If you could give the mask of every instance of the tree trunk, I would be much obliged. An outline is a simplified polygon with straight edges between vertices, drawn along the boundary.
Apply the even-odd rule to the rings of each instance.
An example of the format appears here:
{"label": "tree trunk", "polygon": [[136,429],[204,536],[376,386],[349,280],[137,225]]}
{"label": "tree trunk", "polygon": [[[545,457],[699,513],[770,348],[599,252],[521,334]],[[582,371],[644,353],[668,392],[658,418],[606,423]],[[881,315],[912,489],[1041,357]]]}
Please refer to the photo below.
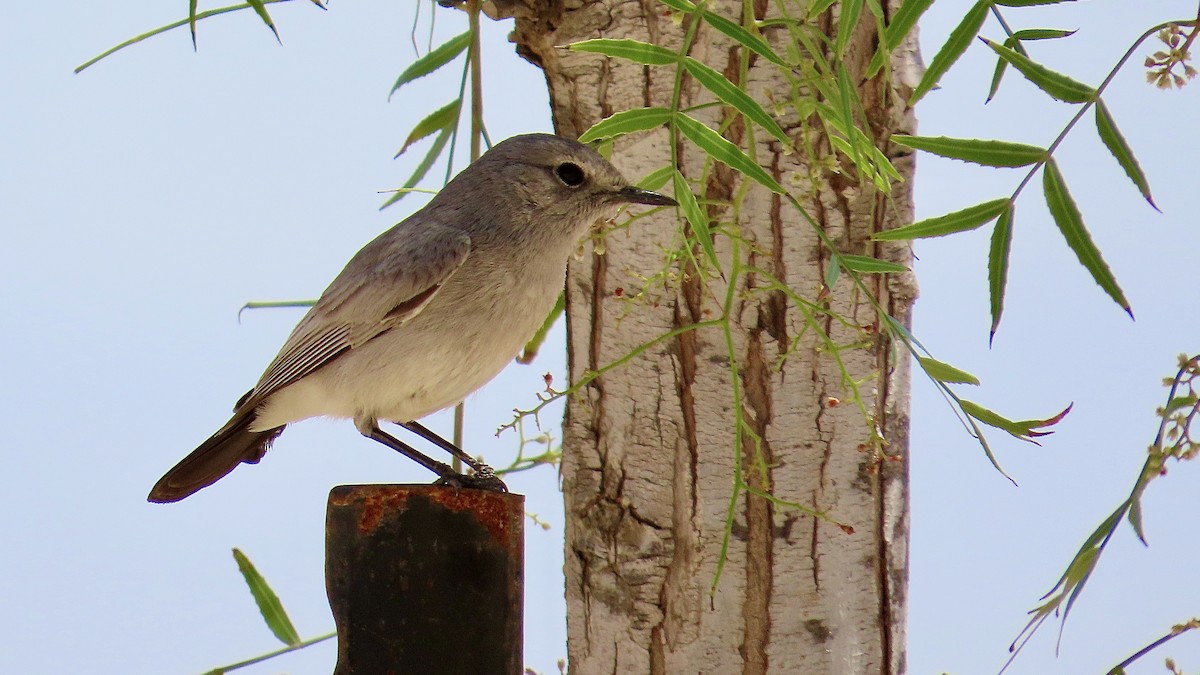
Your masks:
{"label": "tree trunk", "polygon": [[[714,237],[724,274],[703,278],[685,263],[674,263],[669,276],[655,277],[666,265],[663,251],[678,248],[679,230],[672,212],[639,221],[606,239],[604,252],[571,264],[567,280],[568,356],[572,382],[675,328],[721,316],[728,283],[735,284],[728,339],[719,327],[684,332],[594,380],[568,403],[564,432],[563,485],[566,504],[566,585],[571,673],[903,673],[908,521],[907,462],[909,371],[907,351],[890,340],[869,300],[843,276],[830,293],[823,287],[831,255],[805,219],[787,202],[719,163],[704,173],[704,157],[694,145],[678,143],[679,168],[705,200],[712,227],[741,237]],[[787,151],[760,129],[753,134],[726,108],[712,106],[691,113],[746,150],[795,196],[842,252],[910,264],[908,246],[873,243],[870,233],[910,222],[912,155],[888,151],[890,133],[912,131],[914,120],[897,85],[863,75],[876,46],[874,19],[865,9],[843,61],[858,89],[868,130],[905,176],[886,199],[833,150],[816,115],[802,119],[787,104],[795,94],[776,66],[750,54],[747,91],[769,110],[785,110],[778,121],[795,143]],[[515,16],[517,48],[546,71],[557,133],[574,137],[608,114],[631,108],[671,105],[675,70],[562,50],[561,45],[588,38],[633,38],[678,50],[691,20],[673,21],[665,6],[653,1],[492,0],[499,12]],[[613,162],[634,181],[671,160],[670,138],[664,129],[617,140]],[[743,52],[722,34],[702,24],[689,54],[738,82]],[[910,274],[865,277],[869,291],[898,322],[907,326],[916,289]],[[713,97],[687,76],[683,77],[681,108],[709,102]],[[743,2],[711,0],[707,9],[741,23]],[[760,491],[830,514],[834,524],[752,493]],[[788,54],[788,32],[778,25],[762,32],[778,53]],[[834,38],[838,5],[817,20],[818,28]],[[754,0],[755,18],[778,18],[778,4]],[[767,274],[779,280],[812,306],[771,287]],[[740,401],[744,432],[735,436],[735,401]],[[805,4],[786,0],[790,15],[803,16]],[[738,471],[751,490],[733,491]],[[915,36],[896,53],[915,54]],[[739,212],[726,205],[746,190]],[[740,274],[731,274],[734,254],[744,262]],[[728,549],[722,553],[728,519],[732,518]],[[894,12],[900,0],[889,0],[884,10]]]}

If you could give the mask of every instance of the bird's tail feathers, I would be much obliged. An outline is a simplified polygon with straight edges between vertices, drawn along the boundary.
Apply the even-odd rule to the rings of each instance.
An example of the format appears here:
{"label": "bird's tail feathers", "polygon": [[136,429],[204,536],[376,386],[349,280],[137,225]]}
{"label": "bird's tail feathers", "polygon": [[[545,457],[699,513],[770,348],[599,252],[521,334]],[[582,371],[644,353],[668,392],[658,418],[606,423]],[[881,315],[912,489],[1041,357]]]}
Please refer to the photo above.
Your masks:
{"label": "bird's tail feathers", "polygon": [[284,430],[283,426],[263,431],[251,431],[250,427],[255,417],[251,409],[237,415],[224,427],[189,454],[171,469],[155,484],[148,497],[149,502],[166,503],[179,501],[212,484],[229,473],[241,462],[256,463],[262,458],[273,441]]}

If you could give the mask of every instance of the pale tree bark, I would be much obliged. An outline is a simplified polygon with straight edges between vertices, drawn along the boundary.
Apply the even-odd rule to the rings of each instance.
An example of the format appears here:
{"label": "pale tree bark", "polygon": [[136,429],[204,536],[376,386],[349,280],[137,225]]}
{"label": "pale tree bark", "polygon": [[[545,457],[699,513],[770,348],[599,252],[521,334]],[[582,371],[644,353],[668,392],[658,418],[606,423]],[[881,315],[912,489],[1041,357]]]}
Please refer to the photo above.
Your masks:
{"label": "pale tree bark", "polygon": [[[684,267],[645,297],[630,299],[664,265],[663,252],[678,240],[674,213],[637,221],[629,231],[608,236],[603,255],[588,254],[570,267],[567,284],[570,374],[573,381],[672,329],[719,316],[727,282],[738,285],[730,328],[745,421],[762,444],[743,443],[741,467],[751,487],[827,512],[854,533],[743,491],[733,504],[732,534],[722,575],[714,592],[735,475],[733,375],[725,335],[717,328],[685,332],[595,380],[569,402],[564,431],[563,487],[566,501],[566,583],[571,673],[903,673],[908,523],[907,464],[909,373],[907,352],[888,338],[867,298],[844,279],[829,294],[821,291],[830,256],[807,221],[787,202],[718,164],[704,187],[709,200],[726,201],[748,188],[737,223],[728,208],[711,204],[708,216],[747,241],[737,250],[748,267],[767,271],[801,296],[850,319],[846,323],[818,313],[814,326],[795,303],[756,273],[703,280]],[[886,199],[832,151],[819,123],[787,112],[778,121],[797,142],[787,151],[763,132],[750,135],[738,119],[723,134],[753,154],[800,202],[843,252],[910,263],[908,246],[873,244],[870,233],[910,222],[912,158],[885,142],[890,134],[914,130],[900,85],[862,76],[876,47],[874,20],[865,10],[844,62],[858,85],[870,133],[906,177]],[[679,49],[687,26],[672,21],[663,6],[653,1],[492,0],[499,13],[515,16],[517,48],[546,71],[557,133],[574,137],[599,120],[622,109],[671,105],[674,71],[567,51],[560,46],[589,37],[632,38]],[[617,140],[613,160],[628,177],[639,178],[672,158],[666,129]],[[690,54],[737,81],[742,53],[723,34],[701,25]],[[868,288],[891,315],[907,326],[916,289],[911,274],[867,278]],[[788,84],[775,66],[751,56],[747,91],[760,101],[788,101]],[[835,345],[863,345],[838,352],[869,414],[851,404],[840,367],[816,329],[826,331]],[[680,168],[697,189],[704,159],[699,150],[679,142]],[[712,100],[696,82],[683,78],[682,107]],[[740,23],[742,1],[712,0],[706,8]],[[779,53],[787,53],[788,32],[779,26],[762,32]],[[693,113],[715,129],[730,112],[712,106]],[[778,4],[756,0],[750,5],[758,20],[778,16]],[[727,269],[735,248],[729,237],[716,237],[717,255]],[[836,24],[836,4],[818,23],[832,38]],[[887,442],[878,449],[869,444],[872,425]],[[804,15],[804,5],[785,0],[792,16]],[[900,0],[888,0],[884,9],[894,13]],[[915,53],[913,38],[899,52]]]}

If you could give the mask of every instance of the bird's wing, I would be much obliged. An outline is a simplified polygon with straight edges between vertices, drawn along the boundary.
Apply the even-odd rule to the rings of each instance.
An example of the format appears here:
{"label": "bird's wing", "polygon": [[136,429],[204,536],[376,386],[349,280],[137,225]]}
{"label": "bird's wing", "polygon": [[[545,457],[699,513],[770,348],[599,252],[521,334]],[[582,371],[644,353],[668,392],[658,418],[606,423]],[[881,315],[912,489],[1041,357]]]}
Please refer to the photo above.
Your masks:
{"label": "bird's wing", "polygon": [[470,252],[471,240],[465,233],[434,223],[411,225],[406,221],[385,233],[362,249],[331,284],[296,327],[255,387],[237,405],[238,410],[261,403],[267,396],[324,366],[342,354],[413,318],[426,306],[443,284],[463,263]]}

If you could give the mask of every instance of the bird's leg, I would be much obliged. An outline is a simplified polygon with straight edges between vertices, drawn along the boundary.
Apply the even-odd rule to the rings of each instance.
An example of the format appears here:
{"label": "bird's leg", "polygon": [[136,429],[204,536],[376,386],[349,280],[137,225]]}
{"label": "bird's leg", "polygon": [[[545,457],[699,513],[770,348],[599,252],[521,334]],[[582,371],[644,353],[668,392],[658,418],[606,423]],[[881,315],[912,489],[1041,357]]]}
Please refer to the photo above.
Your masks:
{"label": "bird's leg", "polygon": [[495,489],[508,490],[497,476],[494,469],[488,465],[477,460],[455,445],[418,422],[411,421],[406,423],[400,423],[400,425],[441,448],[462,461],[474,471],[476,476],[482,480],[494,481]]}
{"label": "bird's leg", "polygon": [[439,476],[440,480],[459,475],[448,465],[437,461],[418,451],[407,444],[382,431],[376,424],[363,431],[364,435],[396,451],[421,465]]}
{"label": "bird's leg", "polygon": [[477,475],[468,476],[460,474],[448,465],[437,461],[418,451],[407,444],[381,430],[376,423],[360,430],[364,435],[396,451],[421,465],[439,476],[435,484],[507,492],[507,488],[489,467],[487,472],[481,472]]}

